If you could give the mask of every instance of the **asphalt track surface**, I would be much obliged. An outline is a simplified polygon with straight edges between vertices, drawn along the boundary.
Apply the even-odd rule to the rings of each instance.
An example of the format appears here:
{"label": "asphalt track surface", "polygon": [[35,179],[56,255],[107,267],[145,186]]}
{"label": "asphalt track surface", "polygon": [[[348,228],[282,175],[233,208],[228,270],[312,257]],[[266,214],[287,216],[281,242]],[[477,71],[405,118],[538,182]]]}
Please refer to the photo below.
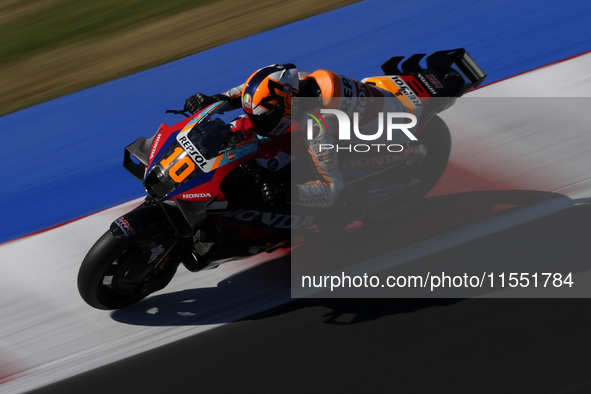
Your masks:
{"label": "asphalt track surface", "polygon": [[308,300],[295,302],[216,329],[63,381],[34,392],[45,393],[69,393],[140,392],[144,393],[245,392],[342,392],[347,393],[366,392],[543,393],[589,393],[591,382],[588,372],[589,320],[584,312],[590,305],[588,300],[383,300]]}
{"label": "asphalt track surface", "polygon": [[[588,359],[591,348],[589,333],[591,325],[587,312],[591,302],[586,299],[303,299],[280,306],[65,380],[33,392],[46,393],[90,393],[119,392],[163,393],[226,392],[443,392],[466,393],[587,393],[591,388]],[[588,240],[591,206],[579,206],[548,217],[454,248],[436,259],[464,259],[468,261],[486,258],[518,259],[588,259],[591,249]],[[289,260],[284,258],[252,269],[247,275],[273,278],[274,282],[288,285],[290,278]],[[182,309],[180,300],[193,297],[200,290],[194,289],[160,296],[156,303],[169,318]],[[130,324],[150,324],[141,307],[114,313],[113,319]],[[214,316],[180,324],[195,325],[224,322]]]}
{"label": "asphalt track surface", "polygon": [[[45,233],[1,245],[2,263],[20,261],[3,276],[2,365],[8,382],[0,386],[0,392],[21,392],[44,385],[37,392],[203,392],[238,390],[245,392],[518,392],[589,392],[588,299],[337,299],[313,298],[291,301],[289,259],[282,256],[268,262],[251,261],[201,274],[182,273],[167,289],[140,303],[112,314],[91,310],[73,299],[75,264],[121,208],[117,207]],[[567,203],[514,225],[420,257],[416,263],[495,261],[518,264],[525,260],[551,264],[586,275],[589,252],[589,199],[586,129],[574,129],[569,144],[559,144],[543,131],[544,138],[522,140],[525,146],[535,146],[545,160],[534,154],[519,155],[524,170],[510,173],[494,167],[478,142],[489,147],[491,140],[476,141],[453,112],[445,120],[453,124],[455,147],[466,148],[453,151],[449,170],[431,196],[415,207],[415,214],[428,212],[423,221],[412,220],[412,215],[397,223],[408,233],[424,231],[427,225],[450,225],[436,230],[443,232],[457,230],[453,216],[484,223],[492,212],[537,204],[557,195]],[[556,91],[588,98],[588,55],[573,59],[574,70],[546,68],[481,89],[483,95],[517,95],[524,90],[538,96],[537,90],[552,80]],[[522,141],[510,133],[492,133],[483,127],[476,136],[494,135],[492,142]],[[557,156],[544,150],[545,144],[530,145],[540,139],[561,151]],[[516,156],[501,149],[502,156],[495,161],[508,163]],[[563,52],[557,59],[541,61],[540,66],[568,56]],[[479,160],[465,153],[477,151]],[[48,265],[37,265],[42,255]],[[531,176],[537,167],[541,177]],[[564,82],[553,82],[567,74]]]}

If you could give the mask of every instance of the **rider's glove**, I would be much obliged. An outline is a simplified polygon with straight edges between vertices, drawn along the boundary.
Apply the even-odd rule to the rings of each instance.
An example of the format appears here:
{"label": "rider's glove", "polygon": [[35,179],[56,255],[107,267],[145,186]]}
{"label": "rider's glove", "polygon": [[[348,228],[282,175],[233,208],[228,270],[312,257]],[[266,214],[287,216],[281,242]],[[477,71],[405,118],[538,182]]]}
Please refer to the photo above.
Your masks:
{"label": "rider's glove", "polygon": [[194,114],[207,106],[219,101],[229,101],[229,99],[226,95],[218,94],[212,96],[208,96],[201,93],[196,94],[186,99],[184,107],[184,111]]}

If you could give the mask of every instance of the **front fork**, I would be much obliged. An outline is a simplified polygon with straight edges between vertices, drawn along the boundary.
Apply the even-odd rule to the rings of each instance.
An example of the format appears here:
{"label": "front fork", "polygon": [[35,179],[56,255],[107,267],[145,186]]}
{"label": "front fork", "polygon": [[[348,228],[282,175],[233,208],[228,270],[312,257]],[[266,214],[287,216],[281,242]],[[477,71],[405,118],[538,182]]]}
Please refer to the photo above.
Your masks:
{"label": "front fork", "polygon": [[203,264],[198,258],[194,247],[193,238],[194,232],[191,225],[184,220],[182,212],[177,208],[160,201],[152,201],[148,198],[143,204],[112,222],[110,230],[115,237],[128,240],[135,243],[150,243],[159,239],[173,241],[164,243],[168,246],[164,252],[159,255],[155,261],[150,261],[150,266],[157,272],[172,265],[176,266],[181,262],[192,271],[196,271],[202,268]]}

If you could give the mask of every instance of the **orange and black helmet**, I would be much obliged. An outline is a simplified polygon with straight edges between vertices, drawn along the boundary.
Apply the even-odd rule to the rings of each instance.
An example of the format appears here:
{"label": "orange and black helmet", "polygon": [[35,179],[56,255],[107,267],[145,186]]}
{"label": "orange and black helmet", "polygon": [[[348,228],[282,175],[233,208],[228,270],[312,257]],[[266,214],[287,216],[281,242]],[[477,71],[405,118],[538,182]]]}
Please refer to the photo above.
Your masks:
{"label": "orange and black helmet", "polygon": [[298,92],[299,86],[298,69],[292,64],[284,64],[282,65],[271,65],[258,70],[249,77],[244,86],[242,93],[242,107],[251,120],[258,134],[265,136],[278,136],[287,130],[291,123],[291,98]]}

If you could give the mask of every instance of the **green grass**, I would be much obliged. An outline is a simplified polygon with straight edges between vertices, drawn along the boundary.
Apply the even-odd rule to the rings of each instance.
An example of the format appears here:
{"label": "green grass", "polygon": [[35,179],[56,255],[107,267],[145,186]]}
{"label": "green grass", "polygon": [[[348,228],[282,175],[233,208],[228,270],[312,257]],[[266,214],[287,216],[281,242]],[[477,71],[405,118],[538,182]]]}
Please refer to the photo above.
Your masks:
{"label": "green grass", "polygon": [[206,4],[216,0],[60,0],[29,12],[23,13],[0,24],[0,66],[40,52],[74,42],[102,37],[154,20]]}

